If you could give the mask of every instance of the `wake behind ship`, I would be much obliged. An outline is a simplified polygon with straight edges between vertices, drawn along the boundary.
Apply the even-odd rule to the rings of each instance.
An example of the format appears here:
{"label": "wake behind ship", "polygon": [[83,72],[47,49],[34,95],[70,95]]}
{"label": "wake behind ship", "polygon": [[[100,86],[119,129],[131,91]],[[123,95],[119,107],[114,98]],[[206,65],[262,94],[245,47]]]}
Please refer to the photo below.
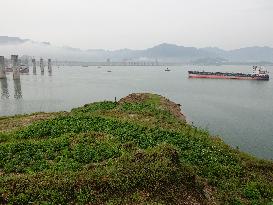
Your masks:
{"label": "wake behind ship", "polygon": [[229,79],[248,80],[263,80],[268,81],[269,79],[269,72],[265,70],[264,71],[261,67],[255,66],[253,66],[253,73],[249,74],[241,73],[219,72],[215,72],[197,71],[188,71],[189,78],[199,78],[218,79]]}

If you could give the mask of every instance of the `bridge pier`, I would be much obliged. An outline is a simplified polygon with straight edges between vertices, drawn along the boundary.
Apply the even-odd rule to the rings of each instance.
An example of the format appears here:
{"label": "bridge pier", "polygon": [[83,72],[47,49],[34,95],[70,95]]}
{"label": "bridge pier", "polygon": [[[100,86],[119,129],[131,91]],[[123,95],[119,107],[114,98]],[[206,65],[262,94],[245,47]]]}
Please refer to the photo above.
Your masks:
{"label": "bridge pier", "polygon": [[51,59],[48,59],[48,72],[51,73],[52,73],[52,64]]}
{"label": "bridge pier", "polygon": [[11,60],[13,72],[13,78],[14,80],[19,79],[20,79],[20,70],[18,62],[18,55],[11,55]]}
{"label": "bridge pier", "polygon": [[43,75],[44,71],[44,62],[42,58],[40,58],[40,66],[41,72]]}
{"label": "bridge pier", "polygon": [[34,59],[32,59],[33,69],[33,74],[36,74],[36,60]]}
{"label": "bridge pier", "polygon": [[5,67],[4,56],[0,56],[0,79],[5,79],[6,78]]}

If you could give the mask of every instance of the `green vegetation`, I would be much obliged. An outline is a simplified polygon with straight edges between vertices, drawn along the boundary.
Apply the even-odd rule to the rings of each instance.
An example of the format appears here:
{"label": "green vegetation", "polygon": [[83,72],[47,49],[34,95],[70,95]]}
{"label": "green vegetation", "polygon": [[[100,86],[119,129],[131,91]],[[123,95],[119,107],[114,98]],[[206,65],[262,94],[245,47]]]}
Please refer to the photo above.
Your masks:
{"label": "green vegetation", "polygon": [[[180,204],[185,201],[192,204],[270,204],[273,200],[273,163],[269,161],[259,160],[230,147],[218,138],[210,136],[208,132],[190,125],[186,123],[182,115],[178,114],[179,106],[158,95],[144,94],[140,95],[132,95],[118,102],[103,102],[90,104],[74,109],[69,113],[43,114],[43,119],[24,122],[24,119],[32,119],[31,115],[7,118],[0,118],[0,122],[10,125],[8,130],[3,128],[0,134],[0,204],[92,204]],[[21,126],[16,129],[14,125],[18,125],[17,120]]]}

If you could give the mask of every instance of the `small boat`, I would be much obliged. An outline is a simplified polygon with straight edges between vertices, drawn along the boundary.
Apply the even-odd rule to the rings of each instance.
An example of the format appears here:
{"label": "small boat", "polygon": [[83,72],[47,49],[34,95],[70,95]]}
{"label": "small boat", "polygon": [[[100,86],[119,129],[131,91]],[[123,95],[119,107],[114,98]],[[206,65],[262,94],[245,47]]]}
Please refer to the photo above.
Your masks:
{"label": "small boat", "polygon": [[6,67],[5,70],[5,72],[13,72],[13,69],[10,67]]}
{"label": "small boat", "polygon": [[82,65],[82,67],[88,67],[88,65]]}
{"label": "small boat", "polygon": [[113,72],[110,70],[106,71],[109,72]]}
{"label": "small boat", "polygon": [[20,73],[29,73],[29,68],[25,65],[20,65]]}
{"label": "small boat", "polygon": [[168,68],[166,68],[165,71],[172,71]]}
{"label": "small boat", "polygon": [[99,68],[101,68],[101,66],[96,67]]}
{"label": "small boat", "polygon": [[[29,73],[29,67],[25,65],[20,65],[19,69],[20,73]],[[9,67],[6,67],[5,70],[5,72],[13,72],[13,68]]]}

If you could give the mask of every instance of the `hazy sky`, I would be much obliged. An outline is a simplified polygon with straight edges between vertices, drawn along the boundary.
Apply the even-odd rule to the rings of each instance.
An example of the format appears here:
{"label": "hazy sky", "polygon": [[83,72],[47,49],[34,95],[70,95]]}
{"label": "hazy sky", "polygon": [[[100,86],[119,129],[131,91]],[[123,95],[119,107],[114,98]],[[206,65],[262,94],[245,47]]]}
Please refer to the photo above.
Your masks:
{"label": "hazy sky", "polygon": [[23,38],[27,38],[38,41],[48,41],[55,45],[60,46],[66,45],[83,49],[94,48],[114,49],[125,48],[139,49],[153,46],[157,44],[165,42],[188,46],[204,47],[209,46],[216,46],[227,49],[256,45],[261,46],[273,46],[273,0],[0,0],[0,35],[17,36]]}

